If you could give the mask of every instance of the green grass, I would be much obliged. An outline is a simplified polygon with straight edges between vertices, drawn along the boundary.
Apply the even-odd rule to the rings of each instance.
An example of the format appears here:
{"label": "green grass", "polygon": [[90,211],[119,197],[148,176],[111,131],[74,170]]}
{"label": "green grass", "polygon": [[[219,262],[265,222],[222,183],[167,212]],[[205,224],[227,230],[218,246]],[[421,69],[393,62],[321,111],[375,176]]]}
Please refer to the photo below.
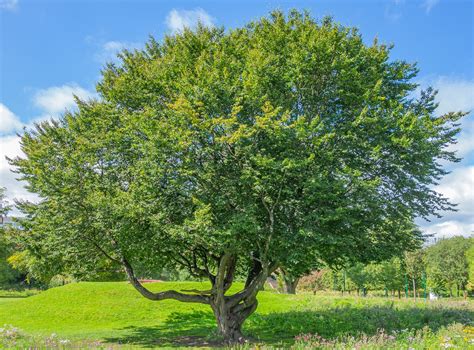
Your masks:
{"label": "green grass", "polygon": [[[219,344],[214,341],[217,337],[214,319],[209,307],[204,305],[183,303],[170,300],[155,302],[143,298],[126,282],[83,282],[50,289],[37,295],[24,298],[0,298],[0,325],[7,324],[18,328],[20,333],[14,341],[17,347],[27,346],[26,342],[55,343],[59,339],[66,339],[83,347],[91,347],[92,342],[99,341],[104,344],[128,344],[120,347],[177,347],[187,345],[203,346]],[[368,343],[380,348],[394,340],[398,347],[419,349],[424,344],[443,344],[444,338],[449,337],[448,344],[457,345],[456,341],[464,342],[460,348],[470,348],[473,328],[465,327],[474,323],[474,301],[441,301],[434,303],[420,301],[415,304],[410,300],[394,300],[382,298],[360,298],[354,297],[314,296],[309,294],[283,295],[270,292],[260,292],[257,312],[244,324],[244,332],[255,343],[277,346],[289,346],[295,343],[295,336],[303,334],[317,334],[323,338],[301,337],[295,346],[299,348],[334,347],[338,344],[344,347],[360,341],[369,341],[363,348],[369,348]],[[208,284],[195,282],[169,282],[148,284],[152,290],[175,289],[208,289]],[[13,344],[11,339],[3,344]],[[242,285],[235,285],[234,292]],[[385,329],[381,337],[379,329]],[[52,332],[57,335],[51,339]]]}

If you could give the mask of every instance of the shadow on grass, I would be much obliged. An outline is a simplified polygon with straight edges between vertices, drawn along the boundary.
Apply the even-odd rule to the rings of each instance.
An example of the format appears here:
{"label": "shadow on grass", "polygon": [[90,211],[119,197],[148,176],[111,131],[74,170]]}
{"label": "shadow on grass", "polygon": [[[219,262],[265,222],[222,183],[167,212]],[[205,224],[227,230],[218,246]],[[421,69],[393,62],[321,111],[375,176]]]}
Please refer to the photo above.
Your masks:
{"label": "shadow on grass", "polygon": [[[292,344],[295,336],[304,333],[318,334],[327,339],[333,339],[343,335],[351,335],[356,336],[362,333],[373,336],[381,327],[389,332],[404,329],[421,329],[425,326],[436,332],[440,327],[447,326],[453,323],[472,324],[474,320],[474,311],[465,309],[442,307],[397,309],[390,306],[379,306],[360,308],[349,306],[330,309],[310,311],[298,311],[264,314],[255,314],[247,320],[244,326],[244,333],[251,339],[269,344]],[[104,339],[109,343],[131,344],[146,347],[162,346],[177,347],[193,346],[220,347],[224,345],[217,335],[214,317],[211,312],[196,311],[188,313],[173,313],[162,325],[154,327],[127,327],[128,334],[122,337]]]}

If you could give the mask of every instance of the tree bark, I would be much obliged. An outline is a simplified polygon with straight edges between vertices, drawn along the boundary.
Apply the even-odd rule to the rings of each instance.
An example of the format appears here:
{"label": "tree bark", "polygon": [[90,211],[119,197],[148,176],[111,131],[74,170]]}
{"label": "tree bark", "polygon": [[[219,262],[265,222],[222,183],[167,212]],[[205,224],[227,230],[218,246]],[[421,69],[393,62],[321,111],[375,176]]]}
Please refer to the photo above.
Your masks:
{"label": "tree bark", "polygon": [[299,278],[292,279],[290,278],[286,278],[284,279],[285,283],[285,290],[287,294],[296,294],[296,290],[298,282],[299,282]]}
{"label": "tree bark", "polygon": [[415,278],[412,279],[413,289],[413,293],[414,301],[416,301],[416,283]]}
{"label": "tree bark", "polygon": [[[186,293],[170,290],[156,293],[149,290],[143,286],[135,275],[131,264],[122,256],[122,262],[131,283],[136,290],[145,297],[151,300],[156,300],[173,299],[184,302],[190,302],[201,303],[210,305],[215,316],[219,332],[227,344],[243,343],[244,339],[242,332],[242,326],[245,320],[256,310],[258,303],[256,298],[258,293],[262,288],[267,278],[277,267],[276,263],[255,264],[249,273],[249,277],[243,290],[232,295],[227,296],[225,294],[232,284],[234,278],[237,262],[237,256],[230,254],[224,254],[219,258],[217,271],[216,275],[209,276],[213,289],[204,291],[196,290],[190,290]],[[187,294],[190,292],[194,294]]]}
{"label": "tree bark", "polygon": [[211,306],[218,326],[219,334],[223,337],[226,344],[230,344],[243,343],[245,339],[242,332],[242,326],[244,322],[255,310],[258,304],[256,299],[254,300],[243,308],[239,308],[239,310],[235,307],[231,307],[229,303],[223,302],[219,304],[211,302]]}

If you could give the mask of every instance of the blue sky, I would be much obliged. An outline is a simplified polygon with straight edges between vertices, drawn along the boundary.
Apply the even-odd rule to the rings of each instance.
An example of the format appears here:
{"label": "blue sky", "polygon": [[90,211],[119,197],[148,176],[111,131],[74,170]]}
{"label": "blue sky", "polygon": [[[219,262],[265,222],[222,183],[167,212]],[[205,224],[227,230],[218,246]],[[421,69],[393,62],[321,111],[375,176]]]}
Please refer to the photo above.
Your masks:
{"label": "blue sky", "polygon": [[[94,96],[94,87],[100,76],[100,69],[106,61],[113,60],[117,51],[123,48],[141,47],[150,34],[160,40],[164,35],[178,31],[185,25],[193,26],[198,19],[210,26],[237,27],[267,14],[273,9],[287,10],[292,8],[307,9],[316,18],[331,14],[337,22],[359,28],[366,42],[371,42],[376,35],[382,42],[395,44],[392,57],[418,63],[420,70],[418,81],[422,86],[432,85],[439,90],[440,113],[452,110],[474,110],[474,2],[465,0],[431,0],[343,1],[334,0],[304,1],[150,1],[73,0],[65,1],[0,0],[0,186],[7,186],[9,198],[32,198],[15,179],[3,157],[20,154],[16,132],[33,121],[58,116],[67,108],[73,108],[72,93],[85,98]],[[464,158],[463,162],[449,168],[453,171],[437,188],[459,204],[459,212],[446,214],[443,219],[420,223],[425,231],[444,235],[474,233],[474,123],[470,115],[464,122],[464,130],[456,147]]]}

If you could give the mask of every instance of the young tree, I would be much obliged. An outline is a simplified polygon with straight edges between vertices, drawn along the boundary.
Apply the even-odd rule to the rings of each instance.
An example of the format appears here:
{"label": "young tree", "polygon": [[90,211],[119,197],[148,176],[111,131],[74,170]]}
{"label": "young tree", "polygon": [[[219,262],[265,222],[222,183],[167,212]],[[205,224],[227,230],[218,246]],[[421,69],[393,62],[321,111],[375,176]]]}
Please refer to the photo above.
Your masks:
{"label": "young tree", "polygon": [[[456,161],[455,155],[447,149],[459,130],[456,124],[463,112],[435,116],[434,90],[425,91],[418,100],[412,98],[417,67],[404,61],[390,60],[390,48],[378,43],[366,46],[356,29],[339,26],[327,18],[317,23],[309,15],[293,11],[287,17],[280,11],[236,30],[198,27],[195,31],[186,30],[159,43],[151,38],[144,50],[121,53],[121,64],[108,64],[97,87],[100,97],[97,101],[78,101],[78,112],[66,113],[61,120],[41,123],[23,135],[21,143],[25,157],[11,161],[30,190],[43,199],[36,205],[19,205],[26,215],[23,226],[48,248],[60,253],[66,263],[81,269],[93,269],[103,256],[124,268],[132,285],[145,297],[154,300],[170,299],[207,304],[212,308],[221,334],[228,343],[242,340],[242,323],[257,309],[257,295],[267,277],[279,267],[290,269],[301,262],[297,258],[311,254],[329,265],[344,266],[351,262],[388,258],[420,239],[412,223],[415,216],[425,217],[451,206],[448,200],[430,188],[444,173],[439,160]],[[138,281],[136,265],[154,268],[185,266],[193,275],[209,279],[210,290],[152,292]],[[246,276],[243,290],[233,294],[227,293],[237,275]]]}
{"label": "young tree", "polygon": [[400,258],[395,257],[393,258],[376,264],[372,264],[367,267],[373,279],[372,285],[376,287],[376,289],[380,288],[385,290],[386,292],[391,291],[393,296],[397,290],[398,296],[400,299],[401,295],[400,291],[403,289],[404,284],[405,270],[402,262]]}
{"label": "young tree", "polygon": [[326,289],[328,287],[325,282],[324,276],[331,273],[328,269],[322,269],[320,270],[312,271],[312,272],[301,278],[300,284],[302,289],[306,290],[311,291],[316,295],[317,291]]}
{"label": "young tree", "polygon": [[361,263],[357,263],[346,269],[347,275],[355,286],[358,296],[361,290],[364,297],[366,296],[367,290],[368,285],[373,279],[370,273],[370,269],[367,269],[365,265]]}
{"label": "young tree", "polygon": [[412,283],[413,293],[413,297],[416,302],[417,295],[417,283],[421,278],[426,269],[425,260],[425,254],[423,250],[419,249],[420,250],[406,252],[404,261],[405,269],[407,274],[410,278]]}

